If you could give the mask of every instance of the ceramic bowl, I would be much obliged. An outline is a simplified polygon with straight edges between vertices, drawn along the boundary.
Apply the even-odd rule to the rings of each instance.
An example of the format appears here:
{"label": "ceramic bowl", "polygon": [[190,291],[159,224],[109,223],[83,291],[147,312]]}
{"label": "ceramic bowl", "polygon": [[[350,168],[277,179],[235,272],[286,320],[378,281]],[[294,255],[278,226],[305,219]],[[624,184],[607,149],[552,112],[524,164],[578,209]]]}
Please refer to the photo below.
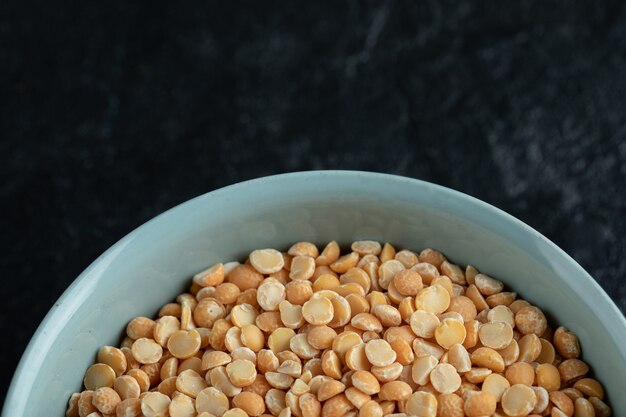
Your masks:
{"label": "ceramic bowl", "polygon": [[416,250],[431,246],[443,252],[455,263],[474,265],[480,270],[503,281],[521,296],[542,308],[550,318],[576,332],[582,344],[583,356],[604,384],[615,415],[626,414],[626,396],[622,394],[626,372],[626,321],[609,297],[575,261],[538,232],[504,212],[476,199],[440,186],[404,177],[372,173],[343,171],[319,171],[288,174],[256,179],[210,192],[167,211],[127,235],[92,263],[75,281],[55,304],[34,335],[15,373],[3,410],[3,417],[63,416],[70,393],[80,391],[83,375],[101,345],[118,345],[128,320],[139,315],[150,316],[188,286],[191,275],[217,261],[241,259],[253,249],[265,247],[287,248],[292,242],[304,240],[322,244],[334,239],[344,243],[359,239],[373,239]]}

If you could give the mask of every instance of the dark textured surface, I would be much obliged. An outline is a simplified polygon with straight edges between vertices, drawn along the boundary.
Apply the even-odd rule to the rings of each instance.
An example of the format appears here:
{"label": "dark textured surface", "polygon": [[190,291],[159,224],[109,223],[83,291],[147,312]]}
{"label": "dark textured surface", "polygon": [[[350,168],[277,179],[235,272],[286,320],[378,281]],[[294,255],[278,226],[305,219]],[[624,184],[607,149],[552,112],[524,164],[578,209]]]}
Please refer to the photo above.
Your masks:
{"label": "dark textured surface", "polygon": [[26,343],[49,308],[66,287],[99,254],[133,228],[166,209],[199,194],[245,179],[294,170],[342,168],[398,173],[452,187],[496,205],[541,231],[582,264],[602,285],[623,311],[626,307],[626,286],[621,282],[626,272],[626,10],[619,1],[577,3],[532,1],[502,3],[429,1],[384,3],[320,2],[252,3],[253,9],[227,2],[178,5],[172,2],[142,6],[121,2],[78,2],[0,3],[0,207],[3,287],[0,314],[3,336],[0,355],[0,399]]}

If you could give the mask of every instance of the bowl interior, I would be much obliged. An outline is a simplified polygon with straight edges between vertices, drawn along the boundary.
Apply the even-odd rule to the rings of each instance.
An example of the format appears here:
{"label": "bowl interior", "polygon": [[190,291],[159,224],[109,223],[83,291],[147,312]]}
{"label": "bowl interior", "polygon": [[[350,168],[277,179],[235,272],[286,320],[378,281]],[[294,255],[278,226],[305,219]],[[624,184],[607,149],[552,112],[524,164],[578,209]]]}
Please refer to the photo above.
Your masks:
{"label": "bowl interior", "polygon": [[622,315],[602,290],[575,262],[538,233],[497,209],[463,194],[430,184],[405,178],[371,173],[326,171],[292,174],[264,178],[221,189],[194,199],[163,214],[128,235],[93,263],[57,302],[35,335],[18,368],[5,404],[3,416],[38,416],[63,415],[70,394],[80,390],[83,373],[94,360],[99,347],[106,344],[118,345],[127,321],[138,315],[153,316],[161,306],[187,287],[192,274],[217,261],[240,260],[253,249],[263,247],[287,248],[294,241],[307,240],[321,244],[334,239],[344,244],[359,238],[393,242],[398,247],[418,250],[429,246],[441,250],[453,261],[464,265],[470,263],[482,271],[502,280],[522,297],[539,306],[553,319],[577,333],[581,341],[584,359],[593,367],[604,384],[615,413],[626,412],[626,397],[619,395],[626,369],[626,326]]}

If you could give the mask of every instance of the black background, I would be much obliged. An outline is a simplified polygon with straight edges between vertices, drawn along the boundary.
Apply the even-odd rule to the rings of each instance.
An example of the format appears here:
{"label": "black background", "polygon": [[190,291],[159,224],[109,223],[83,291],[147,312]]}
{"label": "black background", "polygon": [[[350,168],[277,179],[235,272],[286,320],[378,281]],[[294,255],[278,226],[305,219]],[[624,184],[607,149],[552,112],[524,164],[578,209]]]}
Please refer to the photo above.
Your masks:
{"label": "black background", "polygon": [[626,309],[625,261],[626,202],[626,11],[622,1],[584,2],[518,1],[514,2],[434,1],[404,2],[150,2],[142,5],[128,1],[84,2],[5,2],[0,3],[0,190],[2,301],[0,305],[0,400],[27,341],[51,305],[75,277],[104,250],[128,232],[160,212],[194,196],[234,182],[275,173],[315,169],[357,169],[396,173],[438,183],[470,194],[502,208],[540,231],[568,252],[594,276],[622,309]]}

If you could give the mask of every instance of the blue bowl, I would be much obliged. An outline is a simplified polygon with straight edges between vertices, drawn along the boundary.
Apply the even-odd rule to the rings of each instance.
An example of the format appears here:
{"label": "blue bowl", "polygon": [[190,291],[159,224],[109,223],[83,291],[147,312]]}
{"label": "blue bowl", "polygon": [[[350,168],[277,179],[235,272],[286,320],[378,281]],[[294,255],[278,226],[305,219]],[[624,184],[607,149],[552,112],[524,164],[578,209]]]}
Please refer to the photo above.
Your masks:
{"label": "blue bowl", "polygon": [[374,173],[343,171],[314,171],[272,176],[245,182],[210,192],[169,210],[130,233],[93,262],[75,281],[55,304],[35,333],[18,366],[6,398],[2,417],[63,415],[70,393],[80,391],[84,372],[93,361],[100,346],[118,344],[127,321],[138,315],[155,315],[160,307],[188,286],[192,274],[217,261],[240,259],[255,248],[266,247],[286,248],[295,241],[305,240],[322,244],[334,239],[345,243],[359,239],[372,239],[416,250],[429,246],[440,250],[456,263],[474,265],[480,270],[503,281],[522,297],[539,306],[558,322],[575,332],[580,338],[584,357],[604,384],[615,415],[626,415],[626,397],[622,393],[626,372],[626,320],[608,296],[576,262],[542,235],[520,221],[492,206],[456,191],[414,179]]}

